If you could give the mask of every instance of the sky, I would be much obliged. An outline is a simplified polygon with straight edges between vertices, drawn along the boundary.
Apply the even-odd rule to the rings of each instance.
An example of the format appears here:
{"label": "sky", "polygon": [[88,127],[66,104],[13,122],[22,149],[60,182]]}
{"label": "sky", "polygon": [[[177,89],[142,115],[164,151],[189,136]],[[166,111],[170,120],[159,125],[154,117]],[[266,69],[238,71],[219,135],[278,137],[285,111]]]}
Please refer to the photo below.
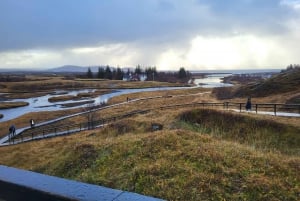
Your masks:
{"label": "sky", "polygon": [[124,67],[133,67],[139,65],[144,67],[155,66],[159,70],[172,70],[184,67],[189,70],[235,69],[284,68],[288,65],[300,63],[300,0],[25,0],[0,0],[0,68],[18,68],[41,69],[69,65],[89,66],[106,65]]}

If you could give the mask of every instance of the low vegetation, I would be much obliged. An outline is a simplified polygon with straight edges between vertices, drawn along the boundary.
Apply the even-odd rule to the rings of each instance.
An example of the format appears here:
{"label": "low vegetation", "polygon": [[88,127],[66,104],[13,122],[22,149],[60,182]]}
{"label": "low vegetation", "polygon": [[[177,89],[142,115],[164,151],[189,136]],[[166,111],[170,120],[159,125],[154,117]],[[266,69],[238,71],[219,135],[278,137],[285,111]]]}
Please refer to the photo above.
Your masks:
{"label": "low vegetation", "polygon": [[75,113],[80,112],[80,109],[69,109],[67,112],[63,110],[55,111],[50,111],[52,112],[47,111],[41,112],[36,112],[28,113],[19,117],[15,119],[10,120],[3,122],[0,123],[0,137],[2,137],[8,134],[8,129],[11,125],[15,125],[16,128],[28,127],[30,126],[29,121],[30,119],[34,119],[35,123],[37,124],[50,120],[58,118]]}
{"label": "low vegetation", "polygon": [[54,102],[59,102],[61,101],[74,100],[79,98],[75,98],[78,96],[70,95],[66,95],[64,96],[58,96],[50,97],[48,100],[48,101],[53,103]]}
{"label": "low vegetation", "polygon": [[179,83],[157,82],[153,81],[143,82],[129,82],[118,80],[107,80],[95,79],[91,80],[79,79],[66,79],[63,77],[47,77],[47,81],[38,79],[34,80],[27,80],[23,82],[0,82],[0,92],[5,93],[12,93],[12,92],[17,94],[22,95],[22,93],[26,93],[28,97],[28,91],[30,91],[33,97],[35,97],[34,93],[38,92],[42,92],[55,91],[58,89],[62,90],[67,89],[73,90],[76,89],[89,89],[87,88],[94,89],[106,89],[113,90],[111,89],[130,88],[147,88],[151,87],[174,86],[182,86],[186,84]]}
{"label": "low vegetation", "polygon": [[0,102],[0,109],[8,109],[12,108],[23,107],[29,105],[29,103],[27,102]]}
{"label": "low vegetation", "polygon": [[300,68],[292,68],[287,70],[283,71],[277,75],[274,76],[269,79],[259,82],[252,83],[238,87],[232,88],[218,88],[214,89],[214,94],[220,99],[225,99],[237,97],[245,97],[249,96],[254,97],[265,97],[271,95],[281,94],[294,91],[299,91],[300,81]]}
{"label": "low vegetation", "polygon": [[[34,171],[42,173],[143,194],[170,200],[299,200],[300,184],[300,127],[299,118],[260,116],[254,114],[229,112],[214,109],[182,108],[160,110],[155,108],[163,105],[202,102],[212,102],[216,100],[207,89],[195,89],[136,93],[112,98],[107,104],[119,103],[143,97],[163,96],[163,97],[126,103],[116,107],[99,111],[92,114],[96,120],[140,109],[153,109],[147,113],[116,121],[99,129],[90,130],[67,136],[57,137],[10,146],[0,148],[0,164]],[[0,135],[4,135],[9,125],[14,124],[18,127],[29,126],[29,119],[33,118],[37,123],[81,111],[77,110],[36,113],[31,113],[10,121],[0,123]],[[126,87],[131,88],[135,87],[136,82],[104,81],[63,80],[57,79],[65,87],[74,82],[102,90]],[[82,115],[47,125],[51,127],[87,122],[90,117]],[[288,100],[297,95],[293,91],[293,95],[289,94],[282,99],[280,95],[264,98],[253,98],[253,101],[272,100]],[[138,87],[155,86],[157,82],[145,82]],[[161,126],[162,130],[154,131],[153,124]],[[17,83],[11,83],[2,90],[10,89]],[[236,89],[225,88],[231,91],[237,93]],[[81,94],[84,98],[89,94]],[[224,91],[224,96],[230,92]]]}
{"label": "low vegetation", "polygon": [[300,128],[283,124],[270,120],[264,120],[228,112],[225,112],[213,110],[193,110],[181,114],[179,118],[183,123],[184,128],[206,133],[209,133],[216,137],[227,140],[233,140],[246,145],[255,147],[256,149],[260,149],[266,151],[270,151],[275,150],[285,154],[291,154],[300,155],[300,136],[297,134],[300,133]]}
{"label": "low vegetation", "polygon": [[[101,129],[82,132],[74,135],[21,144],[9,147],[0,147],[1,154],[0,164],[31,170],[51,175],[78,180],[86,182],[148,195],[170,200],[297,200],[299,196],[299,190],[300,177],[298,173],[300,165],[298,128],[270,121],[261,120],[254,117],[211,110],[177,109],[152,112],[116,122]],[[163,130],[154,132],[150,131],[153,122],[160,122],[163,126]],[[240,127],[231,121],[239,123]],[[257,139],[258,135],[264,135]]]}

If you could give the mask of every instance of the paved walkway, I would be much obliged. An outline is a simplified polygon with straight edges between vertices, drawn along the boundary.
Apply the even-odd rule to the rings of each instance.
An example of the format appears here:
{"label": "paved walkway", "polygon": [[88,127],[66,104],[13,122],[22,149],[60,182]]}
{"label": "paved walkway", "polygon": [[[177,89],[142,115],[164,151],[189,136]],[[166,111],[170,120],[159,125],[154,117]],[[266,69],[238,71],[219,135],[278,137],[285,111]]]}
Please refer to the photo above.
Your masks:
{"label": "paved walkway", "polygon": [[[0,165],[0,201],[3,196],[7,197],[11,196],[16,197],[20,200],[30,200],[39,196],[44,196],[50,200],[54,200],[54,198],[66,198],[71,200],[92,201],[97,201],[101,200],[106,201],[163,201],[160,199],[146,196],[134,193],[104,187],[61,178],[37,173],[5,166]],[[14,186],[14,189],[18,189],[19,193],[13,195],[9,194],[11,189],[7,184],[10,186]]]}
{"label": "paved walkway", "polygon": [[[166,98],[163,96],[155,96],[151,97],[148,97],[136,99],[131,99],[128,101],[110,105],[94,109],[93,111],[103,110],[106,109],[122,105],[127,104],[131,102],[134,102],[144,100],[160,98]],[[70,115],[69,115],[55,119],[43,122],[44,123],[36,124],[35,127],[38,127],[46,125],[69,118],[70,118],[87,113],[92,111],[87,111],[78,113]],[[10,145],[8,135],[0,139],[0,146],[3,146]],[[66,131],[64,132],[54,133],[45,135],[45,137],[49,137],[53,136],[64,135],[70,132],[71,131]],[[206,94],[211,92],[204,92],[202,93],[192,94],[184,95],[168,96],[171,97],[176,97],[193,96]],[[16,135],[20,135],[23,132],[31,128],[29,127],[23,127],[25,128],[20,128],[16,130]],[[25,138],[24,142],[34,140],[42,138],[43,137],[35,137],[32,139],[31,137],[31,140],[28,139],[27,141]],[[76,130],[72,131],[75,132],[75,131]]]}
{"label": "paved walkway", "polygon": [[[36,127],[38,127],[50,124],[59,121],[69,118],[95,111],[102,110],[122,105],[137,101],[153,99],[160,98],[184,97],[189,96],[193,96],[202,95],[210,93],[211,92],[204,92],[202,93],[191,94],[183,95],[163,96],[158,96],[148,97],[136,99],[131,99],[128,101],[110,105],[98,108],[96,108],[92,110],[69,115],[52,120],[48,121],[38,124],[36,124]],[[82,129],[77,129],[65,131],[54,133],[47,134],[44,136],[38,136],[31,138],[25,139],[21,141],[17,141],[13,144],[40,139],[47,137],[57,136],[62,135],[68,134],[88,129],[86,128],[80,128]],[[299,117],[300,117],[300,114],[294,113],[278,112],[277,111],[276,116]],[[0,139],[0,146],[4,146],[9,145],[11,144],[8,142],[9,138],[10,137],[6,136]],[[259,112],[251,111],[251,113],[263,114],[268,115],[275,115],[274,112],[258,111]],[[16,135],[19,135],[23,132],[31,128],[29,127],[25,127],[16,130]],[[235,109],[229,109],[236,112],[246,112],[248,111]],[[98,127],[104,126],[102,125],[98,125]]]}

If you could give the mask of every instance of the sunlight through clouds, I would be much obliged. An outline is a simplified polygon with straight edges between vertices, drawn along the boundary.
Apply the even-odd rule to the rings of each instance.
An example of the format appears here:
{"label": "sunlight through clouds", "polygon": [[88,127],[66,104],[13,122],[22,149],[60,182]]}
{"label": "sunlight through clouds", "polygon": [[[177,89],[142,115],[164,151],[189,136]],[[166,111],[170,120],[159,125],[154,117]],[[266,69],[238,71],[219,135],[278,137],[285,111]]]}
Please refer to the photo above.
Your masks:
{"label": "sunlight through clouds", "polygon": [[47,68],[65,65],[80,65],[84,66],[97,65],[104,65],[134,67],[139,64],[146,66],[155,66],[160,70],[175,70],[182,66],[188,69],[245,68],[282,68],[291,63],[299,63],[300,47],[299,43],[300,37],[300,0],[230,0],[226,1],[212,0],[138,0],[118,1],[120,0],[79,2],[67,1],[46,1],[28,0],[24,3],[18,0],[0,1],[0,68]]}
{"label": "sunlight through clouds", "polygon": [[53,65],[57,65],[58,64],[53,61],[61,61],[63,58],[61,54],[60,53],[56,53],[52,51],[38,50],[23,50],[25,51],[6,52],[0,53],[0,63],[1,65],[6,67],[7,68],[24,67],[28,68],[32,68],[36,69],[41,66],[48,67],[53,67]]}

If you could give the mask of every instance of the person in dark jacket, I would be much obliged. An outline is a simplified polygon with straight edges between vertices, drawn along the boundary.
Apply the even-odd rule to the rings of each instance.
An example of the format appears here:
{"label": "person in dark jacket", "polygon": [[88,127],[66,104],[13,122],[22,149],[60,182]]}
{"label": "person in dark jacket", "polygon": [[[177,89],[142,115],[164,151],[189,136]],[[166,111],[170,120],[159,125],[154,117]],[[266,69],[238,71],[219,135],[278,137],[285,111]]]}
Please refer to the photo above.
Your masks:
{"label": "person in dark jacket", "polygon": [[11,125],[9,128],[9,142],[16,134],[16,129],[14,125]]}
{"label": "person in dark jacket", "polygon": [[251,103],[251,98],[249,97],[246,103],[246,107],[245,105],[246,111],[251,111],[252,104]]}

